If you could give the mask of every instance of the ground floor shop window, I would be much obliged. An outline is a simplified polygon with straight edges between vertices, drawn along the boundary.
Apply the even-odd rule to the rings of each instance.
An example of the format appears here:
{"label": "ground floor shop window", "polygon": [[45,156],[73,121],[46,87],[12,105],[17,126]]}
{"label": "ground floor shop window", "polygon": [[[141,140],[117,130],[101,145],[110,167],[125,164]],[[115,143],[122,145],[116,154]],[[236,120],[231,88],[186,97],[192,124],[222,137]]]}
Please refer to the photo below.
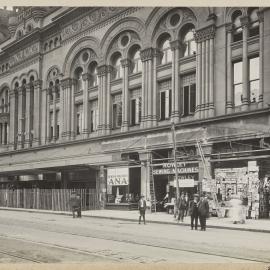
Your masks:
{"label": "ground floor shop window", "polygon": [[107,203],[117,204],[126,203],[135,203],[139,200],[140,190],[140,168],[117,167],[119,168],[107,168]]}

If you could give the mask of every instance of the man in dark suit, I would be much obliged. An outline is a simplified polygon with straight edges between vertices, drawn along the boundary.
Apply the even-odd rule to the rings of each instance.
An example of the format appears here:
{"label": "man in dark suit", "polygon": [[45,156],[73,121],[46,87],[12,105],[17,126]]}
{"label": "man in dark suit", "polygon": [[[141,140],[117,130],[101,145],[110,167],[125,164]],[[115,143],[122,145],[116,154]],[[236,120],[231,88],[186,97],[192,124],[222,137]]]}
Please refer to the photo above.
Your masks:
{"label": "man in dark suit", "polygon": [[142,196],[141,194],[140,199],[138,203],[139,215],[140,213],[139,220],[139,225],[141,222],[141,217],[143,217],[144,224],[146,224],[145,219],[146,203],[146,202],[143,195]]}
{"label": "man in dark suit", "polygon": [[190,200],[189,209],[189,213],[191,217],[191,228],[193,231],[194,224],[194,220],[195,222],[195,230],[197,230],[198,222],[198,204],[199,196],[198,194],[194,194],[194,198],[191,202]]}
{"label": "man in dark suit", "polygon": [[206,219],[209,215],[209,206],[207,198],[207,194],[205,193],[203,193],[203,195],[199,202],[198,206],[199,220],[200,220],[201,230],[204,231],[206,230]]}

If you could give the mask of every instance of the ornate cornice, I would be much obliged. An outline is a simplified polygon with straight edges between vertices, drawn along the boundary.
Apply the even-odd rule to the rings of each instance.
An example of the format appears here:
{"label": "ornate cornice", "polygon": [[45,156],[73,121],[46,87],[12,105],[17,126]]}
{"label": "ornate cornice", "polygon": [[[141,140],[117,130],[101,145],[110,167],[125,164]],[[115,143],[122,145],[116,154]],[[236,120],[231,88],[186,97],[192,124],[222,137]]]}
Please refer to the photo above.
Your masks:
{"label": "ornate cornice", "polygon": [[102,76],[106,75],[106,74],[108,71],[108,66],[104,65],[100,65],[102,66],[98,66],[97,71],[98,76]]}
{"label": "ornate cornice", "polygon": [[194,35],[195,40],[197,43],[200,42],[210,39],[213,39],[215,37],[216,29],[215,25],[211,25],[211,26],[201,29],[197,30],[195,34]]}
{"label": "ornate cornice", "polygon": [[142,63],[143,62],[149,60],[151,60],[153,58],[154,54],[154,50],[151,46],[150,48],[146,48],[140,51],[140,55]]}

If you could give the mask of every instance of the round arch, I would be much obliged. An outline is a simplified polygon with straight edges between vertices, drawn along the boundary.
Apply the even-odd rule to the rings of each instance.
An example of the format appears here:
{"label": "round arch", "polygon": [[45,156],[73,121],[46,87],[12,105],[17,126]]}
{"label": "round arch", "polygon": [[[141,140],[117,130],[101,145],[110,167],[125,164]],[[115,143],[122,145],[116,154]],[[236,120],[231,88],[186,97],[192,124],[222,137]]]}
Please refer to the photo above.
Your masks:
{"label": "round arch", "polygon": [[231,23],[232,21],[232,16],[234,12],[239,10],[239,12],[240,10],[243,16],[247,16],[247,9],[243,7],[228,7],[227,9],[226,7],[225,17],[224,19],[226,23]]}
{"label": "round arch", "polygon": [[145,26],[143,22],[140,19],[132,17],[127,17],[129,18],[124,18],[120,20],[113,25],[109,28],[101,41],[101,47],[104,54],[105,59],[102,60],[107,63],[110,54],[109,49],[110,46],[116,36],[120,33],[126,31],[133,31],[138,35],[140,40],[143,41],[145,40]]}
{"label": "round arch", "polygon": [[38,72],[35,70],[31,70],[27,73],[28,81],[30,81],[30,77],[33,76],[35,81],[36,80],[38,79]]}
{"label": "round arch", "polygon": [[7,83],[3,83],[0,87],[0,93],[1,95],[2,91],[6,89],[10,90],[10,88],[8,84]]}
{"label": "round arch", "polygon": [[84,37],[73,44],[73,45],[68,52],[64,61],[63,67],[62,68],[62,72],[65,76],[69,77],[71,74],[72,67],[71,67],[75,57],[76,57],[78,53],[84,49],[92,49],[95,53],[96,54],[98,59],[100,59],[101,55],[101,52],[99,44],[99,40],[93,37]]}

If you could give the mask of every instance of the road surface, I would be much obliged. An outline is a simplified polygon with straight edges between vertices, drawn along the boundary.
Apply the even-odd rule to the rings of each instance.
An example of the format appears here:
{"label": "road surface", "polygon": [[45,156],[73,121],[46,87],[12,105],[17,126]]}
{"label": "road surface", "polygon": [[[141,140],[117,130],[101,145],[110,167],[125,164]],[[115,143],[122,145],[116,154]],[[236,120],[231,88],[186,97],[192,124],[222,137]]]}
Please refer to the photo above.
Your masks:
{"label": "road surface", "polygon": [[216,229],[209,229],[205,231],[191,231],[189,227],[185,226],[154,224],[140,225],[135,222],[84,217],[80,219],[74,219],[70,216],[36,213],[32,213],[1,210],[0,215],[0,263],[80,263],[103,262],[148,263],[199,263],[257,263],[261,262],[270,263],[270,234],[253,232]]}

